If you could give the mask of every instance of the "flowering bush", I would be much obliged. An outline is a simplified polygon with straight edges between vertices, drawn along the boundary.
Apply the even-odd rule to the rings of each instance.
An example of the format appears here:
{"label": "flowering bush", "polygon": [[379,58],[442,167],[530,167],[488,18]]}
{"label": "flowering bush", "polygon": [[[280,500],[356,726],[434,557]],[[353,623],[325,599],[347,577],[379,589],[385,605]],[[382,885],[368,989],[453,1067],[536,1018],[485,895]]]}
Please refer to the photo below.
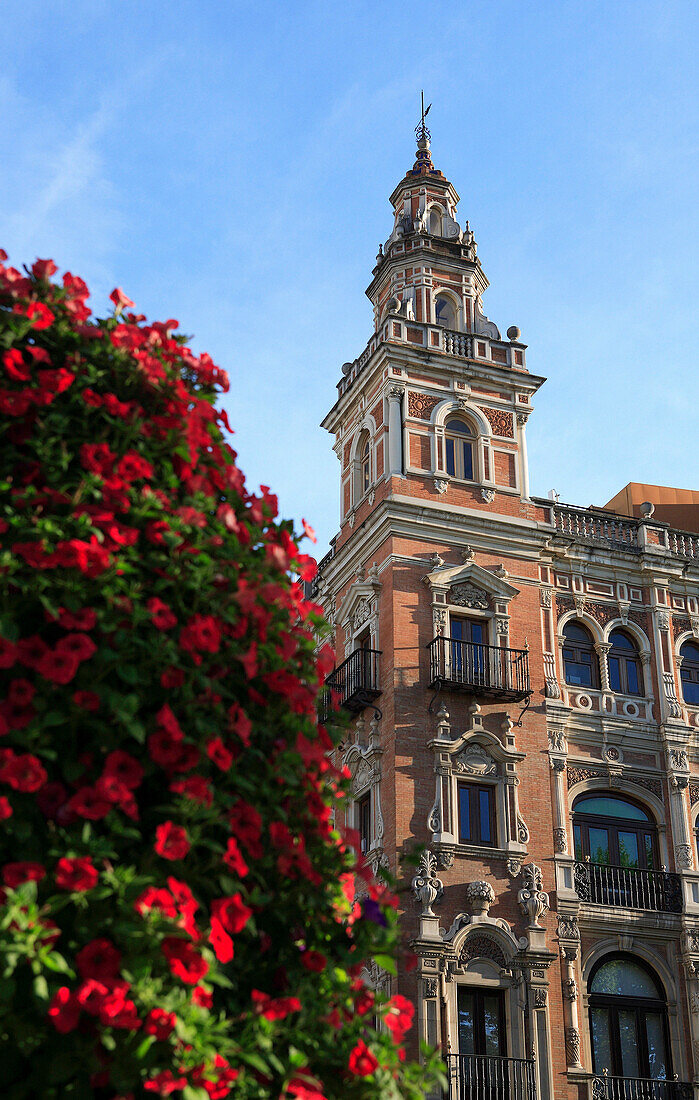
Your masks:
{"label": "flowering bush", "polygon": [[[362,963],[373,956],[388,968],[399,937],[391,897],[357,862],[351,838],[333,831],[332,805],[347,783],[328,762],[334,735],[316,722],[315,700],[333,654],[313,651],[320,610],[305,599],[301,581],[313,575],[314,561],[299,551],[289,523],[276,521],[277,501],[266,487],[250,493],[224,435],[228,419],[212,402],[228,381],[207,355],[194,356],[172,320],[148,324],[121,290],[113,292],[114,315],[92,320],[84,281],[41,260],[22,275],[0,254],[0,542],[0,879],[0,1035],[4,1097],[84,1097],[283,1098],[423,1097],[426,1071],[404,1062],[403,1041],[412,1024],[412,1007],[400,996],[387,1000],[367,990],[360,978]],[[354,899],[356,876],[365,878],[364,897]]]}

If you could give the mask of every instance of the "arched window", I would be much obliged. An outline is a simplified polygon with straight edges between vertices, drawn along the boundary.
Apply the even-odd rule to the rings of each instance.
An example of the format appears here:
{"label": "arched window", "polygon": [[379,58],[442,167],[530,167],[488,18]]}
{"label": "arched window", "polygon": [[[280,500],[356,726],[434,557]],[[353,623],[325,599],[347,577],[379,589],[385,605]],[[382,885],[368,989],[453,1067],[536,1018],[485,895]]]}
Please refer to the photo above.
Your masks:
{"label": "arched window", "polygon": [[474,480],[474,461],[473,448],[475,440],[473,429],[464,421],[456,418],[448,421],[445,428],[446,469],[448,474],[459,479]]}
{"label": "arched window", "polygon": [[647,811],[630,799],[605,792],[590,792],[577,797],[573,809],[573,819],[575,858],[579,861],[588,860],[595,864],[618,867],[651,870],[658,866],[656,828]]}
{"label": "arched window", "polygon": [[[672,1073],[668,1036],[666,1000],[660,983],[657,978],[643,962],[631,956],[620,953],[603,959],[594,967],[589,980],[589,1009],[594,1073],[633,1079],[672,1080]],[[631,1096],[631,1091],[620,1091],[609,1095]],[[633,1096],[651,1096],[650,1092],[636,1091]]]}
{"label": "arched window", "polygon": [[682,659],[680,674],[684,702],[693,706],[699,706],[699,644],[688,640],[682,646],[680,652]]}
{"label": "arched window", "polygon": [[442,210],[438,207],[432,207],[429,213],[429,231],[432,236],[442,236]]}
{"label": "arched window", "polygon": [[356,453],[354,471],[354,503],[358,503],[368,491],[372,482],[371,471],[371,441],[369,431],[364,431],[360,438]]}
{"label": "arched window", "polygon": [[453,330],[457,328],[456,319],[456,314],[454,304],[448,297],[442,296],[438,296],[435,300],[435,320],[436,324],[447,329]]}
{"label": "arched window", "polygon": [[611,689],[616,692],[633,695],[643,695],[643,682],[640,662],[638,658],[638,651],[635,643],[628,634],[621,630],[614,630],[611,634],[609,640],[612,646],[608,656],[609,679]]}
{"label": "arched window", "polygon": [[586,627],[576,620],[570,620],[563,628],[564,643],[563,656],[565,682],[570,685],[580,687],[599,688],[599,668],[592,637]]}

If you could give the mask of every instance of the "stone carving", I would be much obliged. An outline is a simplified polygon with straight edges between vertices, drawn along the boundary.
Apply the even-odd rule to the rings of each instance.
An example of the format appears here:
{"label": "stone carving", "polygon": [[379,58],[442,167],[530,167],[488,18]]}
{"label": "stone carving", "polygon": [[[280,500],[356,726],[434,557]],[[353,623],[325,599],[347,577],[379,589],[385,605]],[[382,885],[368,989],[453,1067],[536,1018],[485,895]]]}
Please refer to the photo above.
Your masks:
{"label": "stone carving", "polygon": [[366,760],[361,760],[357,763],[352,780],[352,789],[355,794],[371,783],[373,776],[373,766]]}
{"label": "stone carving", "polygon": [[621,753],[619,749],[613,745],[604,750],[603,756],[608,762],[617,763],[621,761]]}
{"label": "stone carving", "polygon": [[467,902],[472,912],[479,915],[487,914],[490,907],[495,901],[495,893],[491,885],[484,881],[474,881],[469,883],[466,889]]}
{"label": "stone carving", "polygon": [[555,658],[553,654],[544,652],[543,656],[545,683],[545,694],[546,698],[555,699],[561,698],[561,692],[557,680],[556,673]]}
{"label": "stone carving", "polygon": [[521,870],[523,861],[522,857],[510,857],[507,861],[507,869],[510,876],[514,878],[518,876]]}
{"label": "stone carving", "polygon": [[577,917],[573,915],[558,915],[558,936],[560,940],[574,940],[579,941],[580,935],[578,924]]}
{"label": "stone carving", "polygon": [[691,996],[690,1000],[691,1006],[691,1012],[695,1015],[699,1014],[699,994],[695,992]]}
{"label": "stone carving", "polygon": [[675,847],[675,855],[676,865],[678,869],[682,869],[691,870],[693,865],[692,854],[692,847],[688,844],[677,844]]}
{"label": "stone carving", "polygon": [[663,684],[670,717],[677,718],[682,718],[682,709],[676,696],[675,689],[674,677],[672,672],[663,672]]}
{"label": "stone carving", "polygon": [[[587,779],[602,779],[609,783],[610,779],[609,772],[602,769],[568,766],[567,771],[567,782],[568,788]],[[662,801],[662,784],[660,780],[630,774],[625,772],[624,777],[627,781],[647,789]]]}
{"label": "stone carving", "polygon": [[437,850],[438,865],[440,869],[449,869],[453,865],[454,857],[454,850],[448,847],[440,845]]}
{"label": "stone carving", "polygon": [[509,618],[497,618],[495,622],[495,630],[498,635],[509,635]]}
{"label": "stone carving", "polygon": [[443,884],[436,874],[437,865],[436,856],[427,848],[421,854],[417,872],[412,881],[412,888],[417,901],[423,905],[422,916],[435,917],[431,907],[434,902],[440,899],[443,893]]}
{"label": "stone carving", "polygon": [[[578,1030],[574,1027],[566,1027],[565,1032],[565,1046],[568,1065],[580,1065],[580,1036]],[[606,1084],[605,1086],[605,1097],[606,1095]]]}
{"label": "stone carving", "polygon": [[441,801],[438,787],[436,796],[427,818],[427,830],[434,834],[441,832]]}
{"label": "stone carving", "polygon": [[563,988],[563,995],[565,999],[571,1002],[576,1000],[577,996],[577,984],[574,977],[571,977],[564,980],[562,984]]}
{"label": "stone carving", "polygon": [[528,843],[530,836],[528,827],[519,813],[517,815],[517,836],[519,843],[524,844]]}
{"label": "stone carving", "polygon": [[369,494],[368,500],[370,505],[373,505],[375,498],[375,489],[372,487]]}
{"label": "stone carving", "polygon": [[689,931],[684,934],[684,950],[690,952],[699,953],[699,931]]}
{"label": "stone carving", "polygon": [[460,964],[464,965],[476,958],[480,957],[490,959],[502,969],[506,969],[506,961],[502,950],[496,942],[488,936],[477,934],[470,934],[466,939],[462,948],[459,960]]}
{"label": "stone carving", "polygon": [[517,412],[516,417],[518,426],[523,427],[525,426],[528,420],[528,413]]}
{"label": "stone carving", "polygon": [[462,560],[466,565],[474,561],[474,551],[470,545],[466,545],[462,548],[461,553]]}
{"label": "stone carving", "polygon": [[454,767],[456,771],[472,775],[483,776],[496,774],[497,770],[496,763],[484,747],[477,743],[470,744],[456,756]]}
{"label": "stone carving", "polygon": [[528,927],[532,929],[543,929],[538,920],[549,910],[549,895],[543,891],[543,880],[541,868],[533,863],[523,865],[523,888],[518,891],[518,902],[523,913],[528,919]]}
{"label": "stone carving", "polygon": [[664,631],[669,630],[670,624],[670,620],[669,613],[664,611],[658,611],[656,614],[656,621],[659,630]]}
{"label": "stone carving", "polygon": [[541,607],[546,608],[551,608],[552,604],[552,588],[540,588],[540,603]]}
{"label": "stone carving", "polygon": [[490,423],[493,434],[498,436],[514,438],[513,415],[511,412],[501,411],[488,408],[482,408],[482,411]]}
{"label": "stone carving", "polygon": [[429,396],[413,391],[408,391],[408,415],[413,418],[427,420],[431,418],[432,410],[444,399],[439,396]]}
{"label": "stone carving", "polygon": [[690,804],[693,805],[699,801],[699,782],[690,780],[689,785]]}
{"label": "stone carving", "polygon": [[444,494],[447,490],[449,485],[449,481],[444,478],[440,478],[436,477],[434,480],[434,485],[436,490],[440,495]]}
{"label": "stone carving", "polygon": [[669,749],[669,755],[672,768],[678,770],[688,770],[688,761],[687,752],[684,750]]}
{"label": "stone carving", "polygon": [[427,978],[423,977],[422,983],[423,996],[426,998],[433,998],[438,996],[438,979],[430,977]]}
{"label": "stone carving", "polygon": [[358,603],[354,618],[354,626],[355,630],[362,626],[371,616],[371,603],[368,598],[364,598]]}
{"label": "stone carving", "polygon": [[[691,631],[693,633],[695,633],[691,619],[683,616],[673,615],[673,635],[675,639],[681,634]],[[697,626],[699,626],[699,622],[697,622]]]}
{"label": "stone carving", "polygon": [[567,743],[563,731],[557,730],[548,730],[547,733],[549,746],[549,750],[556,752],[567,753]]}
{"label": "stone carving", "polygon": [[465,606],[470,608],[487,610],[489,607],[489,598],[486,592],[472,583],[467,581],[455,585],[451,588],[449,596],[450,603],[459,606]]}
{"label": "stone carving", "polygon": [[544,988],[534,988],[534,1006],[537,1008],[545,1008],[547,1005],[547,990]]}
{"label": "stone carving", "polygon": [[566,832],[565,828],[559,827],[553,829],[554,845],[554,850],[558,853],[566,853],[568,849]]}
{"label": "stone carving", "polygon": [[489,504],[494,502],[495,496],[495,490],[490,488],[481,488],[480,492],[481,498],[483,502]]}

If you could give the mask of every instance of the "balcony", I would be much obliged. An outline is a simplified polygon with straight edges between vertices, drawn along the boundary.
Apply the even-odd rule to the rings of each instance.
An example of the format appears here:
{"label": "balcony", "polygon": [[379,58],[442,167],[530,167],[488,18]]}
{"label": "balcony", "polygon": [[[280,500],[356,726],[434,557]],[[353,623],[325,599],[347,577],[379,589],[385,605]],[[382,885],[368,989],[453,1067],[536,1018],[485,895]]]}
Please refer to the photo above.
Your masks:
{"label": "balcony", "polygon": [[691,1083],[674,1080],[660,1080],[609,1076],[605,1075],[592,1078],[591,1100],[694,1100],[694,1087]]}
{"label": "balcony", "polygon": [[649,546],[654,552],[665,553],[684,558],[699,559],[699,534],[669,528],[666,524],[650,520],[645,523],[638,519],[620,515],[601,509],[588,509],[537,499],[538,503],[550,508],[551,521],[559,533],[575,540],[595,544],[602,547],[639,554]]}
{"label": "balcony", "polygon": [[[574,888],[581,901],[611,907],[633,908],[648,911],[674,913],[682,913],[682,890],[680,876],[671,872],[619,867],[586,861],[576,863],[574,869]],[[610,1100],[616,1100],[616,1094],[609,1093]],[[630,1093],[630,1097],[646,1095]]]}
{"label": "balcony", "polygon": [[469,1055],[448,1055],[449,1100],[536,1100],[535,1067],[533,1060]]}
{"label": "balcony", "polygon": [[354,652],[344,661],[326,678],[325,685],[328,691],[325,695],[324,704],[326,708],[325,715],[330,708],[330,701],[343,707],[353,713],[358,713],[373,702],[381,693],[379,677],[379,658],[382,652],[370,649],[359,649]]}
{"label": "balcony", "polygon": [[429,644],[430,658],[430,686],[443,687],[468,692],[474,696],[511,702],[522,701],[531,695],[528,664],[528,651],[505,648],[438,636]]}

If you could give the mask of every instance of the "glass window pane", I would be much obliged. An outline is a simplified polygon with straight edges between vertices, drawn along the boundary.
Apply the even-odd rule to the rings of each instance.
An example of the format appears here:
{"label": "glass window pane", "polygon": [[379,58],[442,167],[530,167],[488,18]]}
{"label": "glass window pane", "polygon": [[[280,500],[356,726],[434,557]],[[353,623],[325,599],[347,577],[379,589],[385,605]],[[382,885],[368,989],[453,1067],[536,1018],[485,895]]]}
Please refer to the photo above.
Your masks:
{"label": "glass window pane", "polygon": [[491,819],[490,808],[491,802],[490,791],[479,790],[480,816],[480,840],[485,843],[492,843],[491,826]]}
{"label": "glass window pane", "polygon": [[470,634],[470,640],[474,643],[480,644],[484,642],[484,628],[482,623],[478,622],[469,622]]}
{"label": "glass window pane", "polygon": [[590,635],[584,626],[574,621],[570,621],[563,627],[563,634],[566,639],[570,641],[577,641],[585,643],[589,645],[592,644]]}
{"label": "glass window pane", "polygon": [[612,1059],[609,1020],[609,1010],[605,1008],[592,1008],[590,1012],[592,1035],[593,1061],[595,1073],[600,1074],[607,1070],[610,1074],[612,1071]]}
{"label": "glass window pane", "polygon": [[504,1049],[503,1038],[500,1027],[500,999],[498,995],[483,995],[483,1002],[484,1032],[485,1038],[485,1048],[482,1053],[487,1056],[494,1057],[502,1056]]}
{"label": "glass window pane", "polygon": [[577,799],[574,806],[574,811],[582,813],[600,816],[622,818],[644,821],[650,821],[648,814],[636,805],[615,797],[591,795]]}
{"label": "glass window pane", "polygon": [[619,830],[618,834],[619,856],[619,863],[621,867],[637,868],[639,865],[638,838],[636,833],[623,831]]}
{"label": "glass window pane", "polygon": [[684,700],[687,703],[691,705],[699,705],[699,682],[689,680],[685,678],[686,674],[682,676],[682,689]]}
{"label": "glass window pane", "polygon": [[646,866],[649,870],[654,868],[654,852],[653,837],[649,834],[644,834],[644,846],[646,862]]}
{"label": "glass window pane", "polygon": [[574,835],[575,857],[576,860],[581,861],[584,859],[584,855],[583,851],[581,829],[580,825],[574,825]]}
{"label": "glass window pane", "polygon": [[463,441],[463,477],[468,480],[473,480],[473,475],[472,450],[471,444]]}
{"label": "glass window pane", "polygon": [[636,1078],[642,1075],[639,1071],[638,1042],[636,1031],[636,1011],[629,1009],[619,1009],[618,1016],[619,1042],[621,1057],[621,1076]]}
{"label": "glass window pane", "polygon": [[692,662],[699,663],[699,645],[689,641],[687,641],[682,646],[680,652],[686,662]]}
{"label": "glass window pane", "polygon": [[567,683],[574,686],[579,686],[592,687],[592,673],[591,666],[569,661],[565,661],[565,678]]}
{"label": "glass window pane", "polygon": [[613,631],[609,640],[614,648],[635,652],[635,645],[627,635],[620,631]]}
{"label": "glass window pane", "polygon": [[459,420],[450,420],[447,425],[447,431],[452,432],[457,432],[460,434],[471,435],[473,434],[470,428],[466,423]]}
{"label": "glass window pane", "polygon": [[456,618],[451,618],[450,631],[452,639],[461,640],[464,636],[464,630],[465,624],[463,620]]}
{"label": "glass window pane", "polygon": [[475,1050],[474,1003],[473,994],[462,988],[459,991],[458,1008],[459,1053],[463,1055],[473,1055]]}
{"label": "glass window pane", "polygon": [[455,476],[454,453],[454,440],[447,438],[446,441],[446,463],[447,473],[452,476]]}
{"label": "glass window pane", "polygon": [[627,685],[627,689],[630,694],[640,694],[638,669],[635,661],[627,660],[626,663]]}
{"label": "glass window pane", "polygon": [[610,688],[616,692],[621,692],[622,688],[621,681],[621,676],[620,663],[618,658],[610,656],[608,660]]}
{"label": "glass window pane", "polygon": [[590,987],[591,993],[599,993],[623,996],[641,997],[658,999],[661,995],[659,989],[648,972],[629,958],[615,958],[600,966],[595,974]]}
{"label": "glass window pane", "polygon": [[645,1027],[648,1051],[649,1071],[649,1076],[654,1079],[666,1080],[670,1077],[662,1016],[658,1013],[645,1013]]}
{"label": "glass window pane", "polygon": [[459,806],[460,842],[469,842],[471,839],[470,814],[470,789],[466,786],[459,786]]}
{"label": "glass window pane", "polygon": [[608,831],[605,829],[590,827],[589,832],[590,858],[592,862],[607,864],[610,862],[609,855],[609,840]]}

